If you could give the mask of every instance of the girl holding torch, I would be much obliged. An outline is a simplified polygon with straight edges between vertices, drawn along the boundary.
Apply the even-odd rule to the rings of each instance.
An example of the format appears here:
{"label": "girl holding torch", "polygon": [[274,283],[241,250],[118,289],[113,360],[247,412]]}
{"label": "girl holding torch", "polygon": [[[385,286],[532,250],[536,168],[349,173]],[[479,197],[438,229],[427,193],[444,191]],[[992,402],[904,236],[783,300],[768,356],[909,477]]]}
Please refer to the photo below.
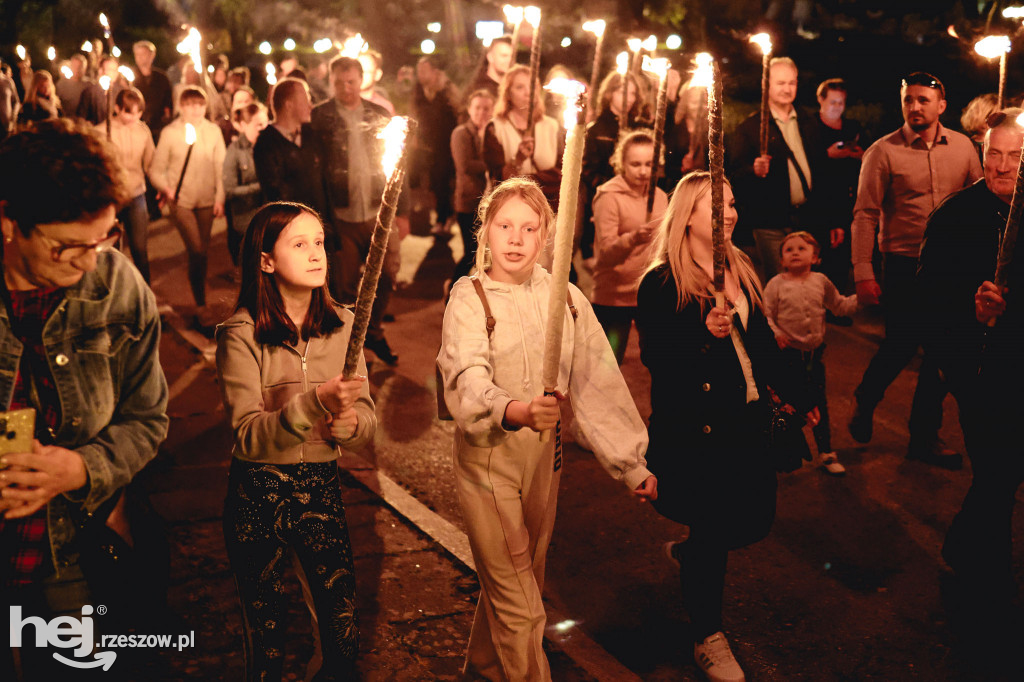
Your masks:
{"label": "girl holding torch", "polygon": [[646,216],[647,194],[654,163],[654,138],[650,131],[641,129],[629,133],[618,145],[611,161],[617,173],[614,178],[598,187],[594,202],[595,247],[594,284],[591,300],[596,314],[604,329],[615,354],[618,365],[622,364],[636,309],[636,294],[640,279],[650,260],[651,241],[669,202],[664,191],[656,187],[655,192],[653,220],[648,221]]}
{"label": "girl holding torch", "polygon": [[456,485],[482,590],[468,647],[465,673],[493,680],[551,680],[542,644],[546,616],[542,600],[545,558],[553,527],[561,464],[560,435],[542,442],[537,433],[556,428],[559,422],[559,400],[571,397],[578,423],[604,468],[643,501],[657,498],[657,481],[645,467],[646,432],[604,334],[585,296],[571,284],[564,310],[558,386],[567,387],[567,395],[542,396],[543,343],[552,276],[537,263],[555,219],[537,183],[525,178],[513,178],[498,185],[480,205],[476,278],[463,277],[453,287],[444,318],[438,363],[445,402],[457,424],[454,447]]}
{"label": "girl holding torch", "polygon": [[306,679],[355,680],[358,648],[353,560],[336,470],[339,447],[357,451],[372,439],[377,423],[366,379],[366,364],[360,353],[355,377],[344,379],[338,362],[347,352],[354,314],[334,304],[327,286],[328,261],[324,246],[324,228],[317,214],[302,204],[277,202],[262,207],[249,225],[242,247],[242,283],[234,314],[217,328],[217,370],[234,441],[224,516],[225,541],[243,612],[247,680],[282,680],[287,608],[282,582],[290,550],[296,555],[295,567],[318,633],[318,646]]}
{"label": "girl holding torch", "polygon": [[713,262],[711,175],[706,172],[691,172],[676,186],[653,250],[654,260],[638,291],[636,322],[640,339],[641,359],[651,373],[650,468],[659,480],[659,495],[653,506],[663,515],[689,527],[688,538],[664,546],[670,559],[679,565],[684,603],[690,616],[696,663],[712,681],[740,681],[745,679],[722,631],[722,601],[728,552],[757,542],[767,536],[776,512],[776,474],[764,433],[769,420],[772,388],[791,401],[798,383],[780,373],[779,351],[762,309],[762,290],[750,259],[730,242],[737,217],[730,185],[724,183],[725,294],[730,308],[716,306],[712,284]]}

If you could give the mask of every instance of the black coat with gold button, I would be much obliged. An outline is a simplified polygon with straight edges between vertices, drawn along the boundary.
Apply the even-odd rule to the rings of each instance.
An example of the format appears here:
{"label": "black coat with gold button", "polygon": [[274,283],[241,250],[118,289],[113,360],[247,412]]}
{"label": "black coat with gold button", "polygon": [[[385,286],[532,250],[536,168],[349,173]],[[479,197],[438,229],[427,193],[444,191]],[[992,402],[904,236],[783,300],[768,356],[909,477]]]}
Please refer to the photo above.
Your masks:
{"label": "black coat with gold button", "polygon": [[647,455],[649,469],[659,478],[659,497],[655,506],[661,514],[691,527],[691,533],[716,538],[728,548],[739,548],[766,537],[775,515],[776,475],[768,452],[765,434],[769,414],[767,385],[805,412],[795,381],[784,375],[773,335],[759,306],[751,305],[745,335],[745,346],[761,400],[751,404],[746,403],[746,384],[732,339],[714,337],[705,326],[705,317],[713,303],[692,302],[677,311],[678,295],[675,282],[666,264],[646,274],[639,288],[637,318],[642,360],[651,372],[650,446]]}

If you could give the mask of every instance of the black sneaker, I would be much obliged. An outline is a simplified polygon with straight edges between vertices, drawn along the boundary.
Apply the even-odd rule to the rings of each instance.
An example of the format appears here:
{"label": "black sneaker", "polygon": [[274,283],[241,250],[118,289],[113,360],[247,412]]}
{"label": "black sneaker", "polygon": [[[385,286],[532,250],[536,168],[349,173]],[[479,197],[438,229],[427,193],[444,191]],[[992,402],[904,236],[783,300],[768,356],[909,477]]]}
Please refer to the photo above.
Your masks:
{"label": "black sneaker", "polygon": [[396,366],[398,362],[398,355],[392,352],[386,338],[382,337],[376,339],[366,338],[364,342],[364,347],[372,352],[383,362],[389,366]]}
{"label": "black sneaker", "polygon": [[963,459],[961,454],[947,447],[940,441],[936,440],[923,447],[912,443],[907,453],[907,459],[954,471],[962,469]]}
{"label": "black sneaker", "polygon": [[866,444],[871,440],[873,432],[873,409],[865,409],[858,401],[855,405],[854,413],[848,425],[848,430],[855,441]]}

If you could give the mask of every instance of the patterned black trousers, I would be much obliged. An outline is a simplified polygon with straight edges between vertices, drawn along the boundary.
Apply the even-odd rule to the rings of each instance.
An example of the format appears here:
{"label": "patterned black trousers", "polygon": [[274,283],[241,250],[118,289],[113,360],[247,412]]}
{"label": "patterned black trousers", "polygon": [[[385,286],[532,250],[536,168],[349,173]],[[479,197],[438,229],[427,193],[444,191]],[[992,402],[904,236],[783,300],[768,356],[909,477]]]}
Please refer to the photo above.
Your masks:
{"label": "patterned black trousers", "polygon": [[288,608],[281,578],[293,550],[298,562],[297,568],[314,617],[314,628],[318,631],[323,660],[316,680],[356,680],[355,663],[358,652],[358,634],[355,607],[355,581],[351,549],[335,462],[282,465],[261,464],[232,459],[223,523],[227,550],[243,610],[246,669],[246,680],[281,680]]}

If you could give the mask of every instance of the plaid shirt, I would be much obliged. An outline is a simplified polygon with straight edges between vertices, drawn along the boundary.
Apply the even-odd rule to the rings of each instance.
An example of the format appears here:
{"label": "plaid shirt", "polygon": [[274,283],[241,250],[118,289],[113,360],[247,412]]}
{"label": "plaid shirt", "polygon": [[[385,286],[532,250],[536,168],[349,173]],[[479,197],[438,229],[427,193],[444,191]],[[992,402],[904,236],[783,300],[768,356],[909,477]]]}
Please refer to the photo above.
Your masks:
{"label": "plaid shirt", "polygon": [[[11,410],[33,407],[37,409],[35,437],[42,443],[53,443],[53,431],[60,424],[59,397],[48,364],[42,340],[42,329],[46,321],[64,298],[64,288],[11,291],[11,322],[14,333],[22,343],[23,350],[10,406]],[[4,574],[1,582],[8,587],[27,586],[40,579],[50,564],[46,514],[45,506],[30,517],[8,521],[0,517],[0,550],[8,559],[0,562]]]}

